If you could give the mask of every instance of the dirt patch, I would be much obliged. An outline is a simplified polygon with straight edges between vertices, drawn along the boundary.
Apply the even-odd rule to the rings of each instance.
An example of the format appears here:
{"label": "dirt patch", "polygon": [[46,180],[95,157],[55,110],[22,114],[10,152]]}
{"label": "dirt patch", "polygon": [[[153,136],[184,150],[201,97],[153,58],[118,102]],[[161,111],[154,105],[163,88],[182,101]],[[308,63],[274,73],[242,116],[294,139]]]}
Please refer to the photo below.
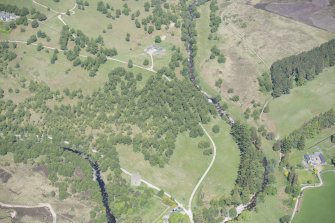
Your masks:
{"label": "dirt patch", "polygon": [[34,167],[31,169],[35,172],[38,172],[42,174],[42,176],[48,177],[48,171],[47,166],[43,165],[39,165]]}
{"label": "dirt patch", "polygon": [[76,167],[74,173],[74,177],[79,180],[83,179],[84,178],[84,174],[81,168],[80,167]]}
{"label": "dirt patch", "polygon": [[52,222],[52,216],[50,212],[47,208],[43,207],[39,208],[10,208],[2,207],[0,204],[0,209],[9,210],[10,210],[11,213],[13,213],[13,218],[12,218],[14,222],[23,222],[22,219],[28,216],[33,218],[35,220],[34,222],[38,221],[39,222]]}
{"label": "dirt patch", "polygon": [[331,32],[335,32],[335,17],[334,19],[335,0],[319,0],[291,1],[269,0],[264,3],[255,4],[255,7],[261,9],[283,16],[290,18],[303,23],[323,29]]}
{"label": "dirt patch", "polygon": [[0,169],[0,179],[2,183],[7,183],[8,181],[11,177],[12,176],[11,173],[10,173],[5,170],[1,168]]}
{"label": "dirt patch", "polygon": [[[80,195],[76,196],[72,196],[62,201],[58,200],[58,196],[54,197],[51,195],[53,191],[58,193],[58,189],[51,184],[47,177],[45,177],[45,168],[42,164],[41,166],[26,164],[13,164],[13,160],[11,156],[4,157],[0,157],[0,165],[6,161],[12,164],[6,168],[7,172],[13,174],[6,184],[0,182],[0,201],[11,204],[20,204],[29,206],[33,206],[42,203],[49,203],[57,214],[67,213],[73,216],[71,221],[71,216],[65,216],[57,220],[57,222],[88,222],[90,218],[89,216],[90,210],[96,206],[96,204],[88,199],[87,200],[81,199]],[[45,208],[40,208],[33,210],[27,210],[28,214],[23,210],[17,215],[21,217],[19,221],[18,218],[15,222],[33,223],[48,222],[52,222],[49,210]],[[4,221],[0,220],[1,223]]]}

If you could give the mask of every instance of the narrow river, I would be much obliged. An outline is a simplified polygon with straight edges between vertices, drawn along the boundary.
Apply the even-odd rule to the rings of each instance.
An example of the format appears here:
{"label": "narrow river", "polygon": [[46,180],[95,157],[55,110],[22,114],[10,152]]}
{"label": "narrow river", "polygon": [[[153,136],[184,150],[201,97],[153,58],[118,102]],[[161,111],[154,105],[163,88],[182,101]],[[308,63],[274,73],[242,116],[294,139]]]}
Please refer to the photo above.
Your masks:
{"label": "narrow river", "polygon": [[[214,105],[218,114],[219,114],[221,118],[224,118],[229,125],[232,126],[235,124],[234,118],[227,112],[216,98],[211,96],[200,87],[197,83],[195,74],[194,57],[195,55],[193,43],[190,41],[187,44],[188,58],[189,78],[197,90],[199,90],[205,97],[209,103]],[[269,173],[268,168],[268,162],[265,156],[263,162],[263,166],[265,170],[263,176],[263,180],[262,185],[259,191],[257,191],[247,204],[244,207],[241,213],[237,215],[234,219],[228,221],[236,220],[243,211],[244,210],[252,210],[256,207],[257,201],[258,196],[265,190],[268,183],[268,177]],[[195,2],[189,5],[188,10],[189,16],[190,14],[191,22],[195,20],[194,10]],[[193,39],[193,33],[190,25],[187,33],[189,41]]]}
{"label": "narrow river", "polygon": [[100,188],[101,195],[102,197],[102,201],[105,208],[105,210],[107,221],[109,223],[116,223],[116,221],[115,217],[111,212],[109,205],[109,199],[108,194],[106,189],[105,184],[102,178],[100,173],[100,169],[98,163],[89,155],[81,151],[66,147],[62,147],[64,151],[68,151],[80,156],[86,160],[88,161],[92,168],[96,177],[96,179]]}

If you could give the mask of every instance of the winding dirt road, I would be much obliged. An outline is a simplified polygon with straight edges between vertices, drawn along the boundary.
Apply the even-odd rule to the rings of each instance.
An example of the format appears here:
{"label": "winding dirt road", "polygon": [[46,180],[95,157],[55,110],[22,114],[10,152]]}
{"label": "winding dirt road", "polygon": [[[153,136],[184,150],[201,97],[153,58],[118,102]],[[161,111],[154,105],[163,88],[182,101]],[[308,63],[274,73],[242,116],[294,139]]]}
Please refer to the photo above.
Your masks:
{"label": "winding dirt road", "polygon": [[[216,158],[217,150],[216,146],[213,140],[205,128],[199,122],[199,124],[211,142],[211,143],[213,147],[213,156],[211,161],[209,165],[195,186],[192,192],[188,202],[188,209],[186,209],[182,203],[176,200],[175,201],[178,205],[178,206],[182,208],[183,211],[187,214],[189,218],[191,223],[194,223],[192,209],[192,202],[195,195],[199,187],[204,180],[211,169],[214,163]],[[140,180],[149,187],[154,189],[158,191],[162,190],[161,189],[149,182],[143,179]],[[123,168],[120,169],[126,174],[130,176],[131,176],[131,173]],[[172,197],[169,193],[165,192],[164,192],[166,196],[171,197]]]}
{"label": "winding dirt road", "polygon": [[192,223],[195,221],[193,221],[192,206],[192,202],[196,192],[203,181],[212,167],[214,163],[216,158],[217,150],[216,146],[213,140],[205,128],[199,122],[199,124],[211,142],[211,143],[213,147],[213,154],[212,159],[209,165],[204,173],[194,188],[189,199],[188,206],[189,211],[192,217],[191,219],[190,219]]}
{"label": "winding dirt road", "polygon": [[[13,40],[0,40],[3,42],[16,43],[23,44],[27,44],[27,41]],[[144,70],[149,71],[153,73],[155,73],[157,72],[151,69],[152,68],[147,68],[139,65],[133,64],[133,66]],[[120,63],[127,64],[129,62],[118,59],[110,57],[107,57],[107,60],[115,61]],[[43,47],[49,49],[53,50],[57,49],[59,52],[63,52],[63,50],[53,47],[43,45]],[[80,57],[86,58],[88,57],[87,55],[79,54]],[[35,43],[31,43],[30,45],[36,46],[39,44]],[[171,80],[169,78],[165,76],[169,81]]]}
{"label": "winding dirt road", "polygon": [[41,203],[37,205],[32,206],[24,205],[19,205],[5,204],[1,202],[0,201],[0,206],[8,208],[28,208],[26,209],[35,208],[39,208],[46,207],[50,212],[53,218],[53,223],[56,223],[57,218],[56,213],[53,209],[51,205],[48,203]]}

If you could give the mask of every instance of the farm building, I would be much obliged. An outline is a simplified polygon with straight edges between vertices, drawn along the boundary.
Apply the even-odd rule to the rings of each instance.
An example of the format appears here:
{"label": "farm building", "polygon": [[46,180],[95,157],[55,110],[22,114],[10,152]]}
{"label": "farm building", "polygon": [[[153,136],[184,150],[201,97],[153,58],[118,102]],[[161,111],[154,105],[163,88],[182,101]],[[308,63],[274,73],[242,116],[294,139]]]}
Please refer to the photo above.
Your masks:
{"label": "farm building", "polygon": [[15,19],[16,19],[16,15],[14,13],[10,13],[2,11],[0,13],[0,20],[3,21],[9,21]]}
{"label": "farm building", "polygon": [[314,166],[325,165],[326,163],[326,161],[322,153],[323,152],[315,152],[312,154],[305,154],[304,157],[305,162],[309,164],[310,165]]}
{"label": "farm building", "polygon": [[152,45],[148,47],[145,49],[145,53],[146,52],[153,55],[163,54],[165,53],[165,49],[159,46],[155,45]]}

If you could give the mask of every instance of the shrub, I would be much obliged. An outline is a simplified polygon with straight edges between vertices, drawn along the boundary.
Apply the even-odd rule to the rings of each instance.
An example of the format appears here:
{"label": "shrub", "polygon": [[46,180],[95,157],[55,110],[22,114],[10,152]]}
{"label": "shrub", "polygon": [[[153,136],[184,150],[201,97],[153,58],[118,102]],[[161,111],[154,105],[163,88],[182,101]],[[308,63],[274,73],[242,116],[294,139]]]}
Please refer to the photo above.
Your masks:
{"label": "shrub", "polygon": [[155,43],[161,43],[161,37],[160,36],[156,36],[155,39]]}
{"label": "shrub", "polygon": [[212,128],[212,131],[215,133],[219,133],[220,131],[220,129],[218,125],[214,125]]}
{"label": "shrub", "polygon": [[239,99],[240,99],[238,95],[235,95],[230,99],[235,102],[239,101]]}

